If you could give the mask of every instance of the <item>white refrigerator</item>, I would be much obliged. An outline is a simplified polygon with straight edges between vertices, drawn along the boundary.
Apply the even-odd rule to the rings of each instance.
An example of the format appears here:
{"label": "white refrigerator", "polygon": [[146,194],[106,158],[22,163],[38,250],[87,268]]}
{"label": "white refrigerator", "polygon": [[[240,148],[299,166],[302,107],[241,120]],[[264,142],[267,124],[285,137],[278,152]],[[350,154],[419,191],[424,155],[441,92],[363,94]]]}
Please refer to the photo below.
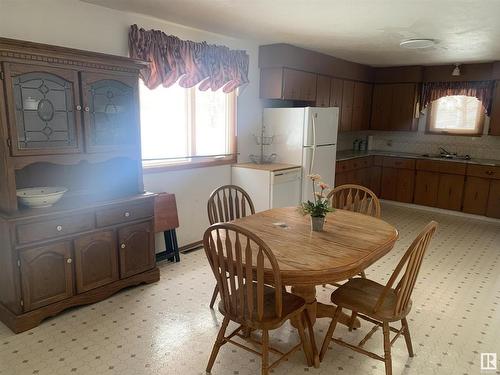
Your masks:
{"label": "white refrigerator", "polygon": [[303,108],[264,108],[263,124],[266,128],[266,132],[275,137],[271,147],[273,152],[277,154],[276,162],[302,165],[302,201],[313,199],[311,180],[306,177],[310,174],[320,174],[323,181],[332,186],[334,182],[339,114],[339,108],[335,107],[322,108],[310,107]]}

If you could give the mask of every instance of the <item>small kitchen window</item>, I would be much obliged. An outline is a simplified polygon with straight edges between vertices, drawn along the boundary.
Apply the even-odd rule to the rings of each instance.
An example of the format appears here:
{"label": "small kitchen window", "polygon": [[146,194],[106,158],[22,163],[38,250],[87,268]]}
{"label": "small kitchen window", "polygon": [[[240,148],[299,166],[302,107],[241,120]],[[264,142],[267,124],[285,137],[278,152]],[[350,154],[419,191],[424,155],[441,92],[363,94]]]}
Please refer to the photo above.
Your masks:
{"label": "small kitchen window", "polygon": [[437,134],[470,135],[476,136],[482,134],[485,114],[485,109],[481,102],[476,97],[461,95],[452,95],[443,97],[432,102],[428,111],[427,126],[427,132]]}
{"label": "small kitchen window", "polygon": [[176,84],[167,88],[160,86],[153,90],[148,89],[141,80],[140,86],[142,158],[145,170],[153,170],[187,168],[195,166],[206,166],[231,163],[235,161],[235,116],[236,96],[235,92],[225,93],[221,90],[215,91],[200,91],[198,87],[184,88]]}

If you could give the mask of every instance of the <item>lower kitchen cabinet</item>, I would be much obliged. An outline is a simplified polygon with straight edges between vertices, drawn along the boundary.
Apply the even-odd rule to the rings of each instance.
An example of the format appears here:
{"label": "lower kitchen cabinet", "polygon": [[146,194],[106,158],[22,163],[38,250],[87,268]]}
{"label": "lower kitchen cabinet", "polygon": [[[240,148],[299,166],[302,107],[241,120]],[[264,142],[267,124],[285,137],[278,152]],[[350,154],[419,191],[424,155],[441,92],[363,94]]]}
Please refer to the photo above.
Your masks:
{"label": "lower kitchen cabinet", "polygon": [[77,292],[81,293],[107,284],[119,279],[118,258],[115,232],[110,230],[82,236],[77,238],[74,243],[76,284]]}
{"label": "lower kitchen cabinet", "polygon": [[437,207],[444,209],[460,211],[462,205],[464,186],[465,177],[460,175],[446,174],[439,174],[439,186],[437,198]]}
{"label": "lower kitchen cabinet", "polygon": [[380,193],[381,198],[388,200],[397,200],[397,193],[398,171],[396,168],[385,167],[382,169],[381,186],[381,195]]}
{"label": "lower kitchen cabinet", "polygon": [[415,181],[414,203],[416,204],[434,207],[437,203],[438,199],[439,179],[439,173],[426,171],[417,171]]}
{"label": "lower kitchen cabinet", "polygon": [[486,215],[490,217],[496,218],[500,218],[500,180],[492,180],[490,184],[489,196]]}
{"label": "lower kitchen cabinet", "polygon": [[408,169],[403,169],[388,167],[383,167],[382,172],[381,191],[380,195],[383,199],[409,203],[413,202],[415,174],[414,170]]}
{"label": "lower kitchen cabinet", "polygon": [[19,251],[19,261],[20,266],[22,294],[23,295],[22,304],[25,312],[63,300],[72,296],[74,292],[73,268],[71,254],[71,242],[61,242],[50,245]]}
{"label": "lower kitchen cabinet", "polygon": [[155,267],[154,235],[152,225],[148,222],[127,226],[119,229],[118,233],[119,243],[120,275],[122,279],[148,270]]}
{"label": "lower kitchen cabinet", "polygon": [[465,183],[465,187],[463,205],[463,211],[467,213],[475,214],[480,215],[485,215],[487,210],[489,189],[490,189],[490,180],[484,178],[468,176]]}
{"label": "lower kitchen cabinet", "polygon": [[382,174],[382,167],[378,166],[374,166],[371,168],[370,179],[370,183],[369,188],[378,196],[380,196],[380,190]]}

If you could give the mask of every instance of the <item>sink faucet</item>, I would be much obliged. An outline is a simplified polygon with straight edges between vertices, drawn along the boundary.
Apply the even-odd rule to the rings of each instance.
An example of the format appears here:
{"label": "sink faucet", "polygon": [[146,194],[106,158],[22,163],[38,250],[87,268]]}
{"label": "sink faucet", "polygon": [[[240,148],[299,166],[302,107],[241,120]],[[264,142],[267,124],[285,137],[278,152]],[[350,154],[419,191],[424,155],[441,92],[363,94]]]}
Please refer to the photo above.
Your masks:
{"label": "sink faucet", "polygon": [[443,147],[439,147],[440,152],[441,150],[440,154],[445,155],[452,155],[452,153],[448,151],[444,148]]}

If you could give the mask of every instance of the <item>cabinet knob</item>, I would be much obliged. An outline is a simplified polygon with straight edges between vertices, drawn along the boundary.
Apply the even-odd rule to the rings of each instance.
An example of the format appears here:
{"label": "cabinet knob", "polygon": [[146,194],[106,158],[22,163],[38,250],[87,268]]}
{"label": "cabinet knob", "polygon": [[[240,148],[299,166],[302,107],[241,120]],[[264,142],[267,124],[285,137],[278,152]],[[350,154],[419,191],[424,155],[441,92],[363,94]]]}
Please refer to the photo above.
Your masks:
{"label": "cabinet knob", "polygon": [[58,225],[56,228],[57,231],[60,232],[61,232],[63,228],[62,227],[61,225]]}
{"label": "cabinet knob", "polygon": [[87,105],[84,109],[85,112],[89,112],[89,110],[90,110],[88,106]]}
{"label": "cabinet knob", "polygon": [[130,211],[129,213],[128,211],[124,213],[124,217],[128,217],[126,218],[130,217]]}
{"label": "cabinet knob", "polygon": [[123,242],[120,247],[122,248],[120,249],[125,249],[126,247],[126,246]]}
{"label": "cabinet knob", "polygon": [[485,172],[487,173],[485,174],[490,175],[492,175],[496,172],[489,170]]}
{"label": "cabinet knob", "polygon": [[65,261],[69,264],[73,263],[72,262],[72,259],[70,258],[69,258]]}
{"label": "cabinet knob", "polygon": [[77,105],[76,108],[76,110],[81,111],[82,110],[82,106],[81,105]]}

